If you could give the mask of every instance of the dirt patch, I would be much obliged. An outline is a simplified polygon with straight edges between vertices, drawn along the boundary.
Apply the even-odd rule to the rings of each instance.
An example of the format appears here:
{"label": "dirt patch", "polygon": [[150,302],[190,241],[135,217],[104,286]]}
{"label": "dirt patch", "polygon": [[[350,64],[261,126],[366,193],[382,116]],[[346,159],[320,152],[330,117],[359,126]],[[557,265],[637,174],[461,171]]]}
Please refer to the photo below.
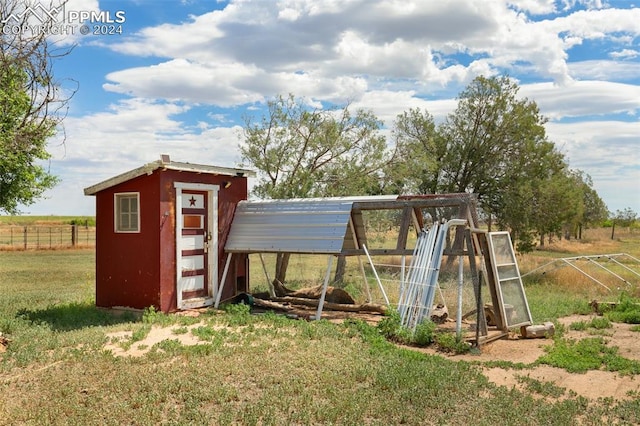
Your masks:
{"label": "dirt patch", "polygon": [[[563,369],[542,365],[521,370],[497,368],[483,368],[483,374],[493,383],[510,388],[515,387],[524,391],[524,386],[518,377],[524,376],[543,382],[549,382],[581,396],[592,399],[602,398],[631,399],[640,392],[640,378],[632,376],[622,376],[616,372],[598,371],[589,371],[585,373],[570,373]],[[522,339],[516,336],[509,337],[488,343],[483,346],[480,354],[450,355],[439,353],[430,348],[420,350],[427,353],[439,354],[453,360],[478,361],[506,361],[516,363],[531,364],[545,354],[544,347],[553,344],[550,339]],[[627,324],[613,323],[613,328],[603,330],[603,336],[610,346],[618,347],[620,355],[629,359],[640,360],[640,333],[631,331],[631,325]],[[577,340],[594,336],[585,331],[569,330],[569,324],[582,321],[589,322],[595,317],[591,315],[576,315],[562,318],[557,321],[565,326],[564,337]]]}
{"label": "dirt patch", "polygon": [[123,343],[131,339],[133,332],[129,331],[118,332],[107,334],[108,342],[104,349],[111,351],[116,356],[126,356],[139,357],[145,354],[156,344],[165,340],[177,340],[184,345],[194,345],[202,342],[190,332],[194,328],[203,325],[201,322],[187,327],[189,331],[187,333],[175,333],[180,327],[176,326],[170,327],[164,327],[153,326],[144,339],[135,342],[128,348],[123,347]]}
{"label": "dirt patch", "polygon": [[640,382],[637,378],[626,376],[621,376],[616,373],[604,371],[590,371],[580,374],[570,373],[565,370],[548,366],[539,366],[530,370],[506,370],[499,368],[483,368],[483,374],[493,383],[510,388],[516,388],[525,391],[525,385],[517,378],[523,376],[542,382],[548,382],[581,396],[591,399],[605,398],[609,397],[618,400],[633,399],[640,390]]}
{"label": "dirt patch", "polygon": [[[107,334],[108,343],[103,347],[107,350],[110,351],[116,356],[123,357],[127,356],[136,357],[142,356],[149,352],[155,344],[168,340],[177,340],[182,346],[189,346],[208,343],[192,333],[192,330],[199,327],[206,327],[216,331],[221,331],[237,333],[241,333],[245,326],[239,326],[230,328],[224,325],[213,325],[202,321],[185,327],[176,325],[168,327],[153,326],[143,339],[129,344],[133,334],[133,331],[124,331]],[[272,344],[277,345],[280,341],[277,339],[270,339]],[[269,326],[253,325],[254,328],[268,327]],[[283,330],[279,330],[280,334],[284,334]]]}
{"label": "dirt patch", "polygon": [[[622,376],[615,372],[599,371],[589,371],[585,373],[570,373],[562,369],[541,365],[533,368],[515,369],[482,367],[482,372],[492,382],[500,386],[526,391],[524,381],[518,378],[525,377],[542,382],[549,382],[566,390],[568,395],[572,393],[591,399],[611,397],[619,400],[632,398],[640,392],[640,378],[632,376]],[[550,339],[522,339],[515,335],[511,336],[484,344],[479,354],[450,355],[439,352],[432,348],[410,348],[421,352],[442,356],[455,361],[474,361],[478,362],[497,361],[505,361],[515,363],[532,364],[545,353],[545,346],[553,345]],[[179,326],[165,327],[153,327],[145,338],[132,344],[128,349],[123,349],[122,344],[131,338],[133,332],[116,332],[108,335],[109,343],[104,347],[118,356],[141,356],[148,352],[152,346],[164,340],[177,340],[184,345],[194,345],[203,342],[191,333],[191,329],[205,325],[203,322],[187,326],[188,332],[175,333]],[[631,325],[614,323],[612,328],[604,330],[604,336],[610,346],[618,346],[620,355],[629,359],[640,360],[640,333],[631,331]],[[564,337],[577,340],[594,336],[587,332],[570,330],[568,325],[581,321],[589,322],[594,317],[577,315],[559,319],[558,322],[565,325]],[[357,317],[362,319],[362,315],[330,312],[325,312],[322,317],[334,322],[341,322],[350,317]],[[381,315],[371,315],[364,319],[372,323],[379,321]]]}

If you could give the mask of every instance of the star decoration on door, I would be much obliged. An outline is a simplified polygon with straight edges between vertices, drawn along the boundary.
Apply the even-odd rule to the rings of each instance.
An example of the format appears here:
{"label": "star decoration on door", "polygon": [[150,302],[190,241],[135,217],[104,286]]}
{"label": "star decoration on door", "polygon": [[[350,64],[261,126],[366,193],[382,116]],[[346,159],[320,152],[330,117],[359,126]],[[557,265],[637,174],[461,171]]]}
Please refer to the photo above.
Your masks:
{"label": "star decoration on door", "polygon": [[190,206],[195,206],[196,204],[196,200],[194,196],[192,194],[192,197],[188,200],[190,204]]}

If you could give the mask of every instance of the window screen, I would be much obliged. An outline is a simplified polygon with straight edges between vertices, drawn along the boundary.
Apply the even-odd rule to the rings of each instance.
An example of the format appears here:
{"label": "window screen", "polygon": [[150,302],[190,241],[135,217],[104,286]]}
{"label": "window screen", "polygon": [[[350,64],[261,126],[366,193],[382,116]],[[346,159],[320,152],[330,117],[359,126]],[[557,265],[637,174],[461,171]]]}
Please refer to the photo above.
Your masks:
{"label": "window screen", "polygon": [[124,194],[115,194],[115,228],[116,232],[139,232],[139,193],[124,193]]}

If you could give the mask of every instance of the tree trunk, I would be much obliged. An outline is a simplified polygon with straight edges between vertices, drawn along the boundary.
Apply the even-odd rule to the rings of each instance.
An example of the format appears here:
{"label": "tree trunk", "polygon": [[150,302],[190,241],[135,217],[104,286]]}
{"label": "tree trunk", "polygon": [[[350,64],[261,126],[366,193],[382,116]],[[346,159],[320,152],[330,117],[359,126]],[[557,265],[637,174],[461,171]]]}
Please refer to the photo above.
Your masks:
{"label": "tree trunk", "polygon": [[340,288],[344,288],[344,276],[346,269],[346,256],[338,256],[337,261],[336,270],[333,283],[336,287]]}
{"label": "tree trunk", "polygon": [[545,245],[545,234],[540,234],[540,247],[544,247]]}
{"label": "tree trunk", "polygon": [[289,261],[290,257],[290,253],[278,253],[276,259],[276,265],[275,278],[282,283],[286,282],[286,275]]}
{"label": "tree trunk", "polygon": [[[464,250],[464,228],[459,226],[454,228],[454,235],[452,240],[451,233],[450,231],[446,237],[446,243],[445,250]],[[456,255],[449,255],[445,264],[447,268],[451,267],[457,259],[459,257]]]}

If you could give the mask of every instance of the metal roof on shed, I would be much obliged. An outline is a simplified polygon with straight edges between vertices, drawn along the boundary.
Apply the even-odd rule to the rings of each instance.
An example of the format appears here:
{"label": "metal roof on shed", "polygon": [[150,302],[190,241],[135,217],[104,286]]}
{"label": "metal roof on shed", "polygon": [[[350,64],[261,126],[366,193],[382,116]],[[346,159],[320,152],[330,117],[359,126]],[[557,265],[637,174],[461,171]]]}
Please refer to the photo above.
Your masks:
{"label": "metal roof on shed", "polygon": [[[276,253],[280,252],[295,253],[339,254],[345,249],[357,249],[349,224],[354,203],[388,201],[397,199],[397,195],[387,196],[316,198],[278,200],[243,201],[238,203],[225,248],[226,252],[251,253]],[[354,218],[354,222],[361,222],[358,218]]]}
{"label": "metal roof on shed", "polygon": [[113,177],[84,189],[84,195],[94,195],[101,191],[143,175],[152,173],[158,169],[176,170],[177,171],[201,173],[221,175],[235,176],[256,177],[255,171],[251,170],[208,165],[196,164],[184,162],[158,160],[149,163],[137,168]]}

